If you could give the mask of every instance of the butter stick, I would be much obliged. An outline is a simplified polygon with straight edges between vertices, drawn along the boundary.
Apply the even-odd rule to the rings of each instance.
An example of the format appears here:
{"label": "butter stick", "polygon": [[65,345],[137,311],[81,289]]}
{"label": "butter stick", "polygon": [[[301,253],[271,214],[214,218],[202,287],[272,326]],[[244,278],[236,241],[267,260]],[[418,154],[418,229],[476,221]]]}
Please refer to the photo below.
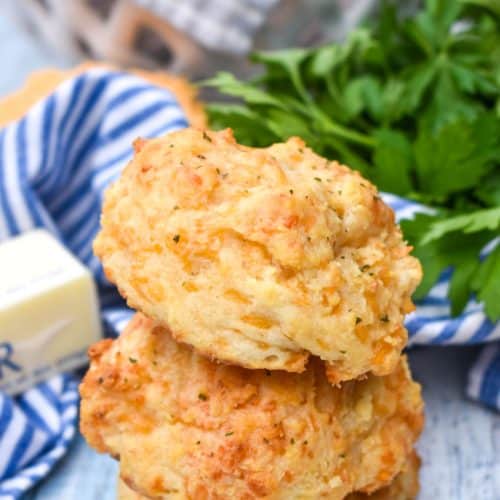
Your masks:
{"label": "butter stick", "polygon": [[53,237],[46,230],[35,230],[0,243],[0,390],[13,395],[21,392],[52,375],[84,365],[87,361],[86,348],[102,336],[102,332],[96,288],[91,273]]}

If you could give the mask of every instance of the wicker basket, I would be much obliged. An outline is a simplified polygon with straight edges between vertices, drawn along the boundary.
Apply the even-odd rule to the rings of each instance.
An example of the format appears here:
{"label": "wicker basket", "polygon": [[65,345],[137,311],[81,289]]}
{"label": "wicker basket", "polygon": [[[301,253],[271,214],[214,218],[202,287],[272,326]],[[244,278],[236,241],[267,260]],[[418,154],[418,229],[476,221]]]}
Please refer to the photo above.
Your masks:
{"label": "wicker basket", "polygon": [[293,45],[311,45],[333,38],[341,38],[375,4],[373,0],[136,0],[6,0],[4,4],[18,20],[39,38],[72,61],[83,59],[99,59],[127,67],[159,68],[196,77],[213,74],[214,69],[227,69],[242,75],[246,68],[241,58],[251,49],[282,48]]}

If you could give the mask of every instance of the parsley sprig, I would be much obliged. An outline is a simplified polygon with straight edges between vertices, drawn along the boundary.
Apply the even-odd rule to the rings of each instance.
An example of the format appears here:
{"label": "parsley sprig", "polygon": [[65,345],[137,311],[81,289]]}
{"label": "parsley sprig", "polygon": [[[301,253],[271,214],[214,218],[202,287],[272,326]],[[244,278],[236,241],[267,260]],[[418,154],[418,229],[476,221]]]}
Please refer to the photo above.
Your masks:
{"label": "parsley sprig", "polygon": [[204,84],[217,88],[223,94],[238,98],[239,102],[218,103],[208,106],[213,128],[232,127],[239,141],[253,146],[265,146],[295,135],[301,136],[318,154],[345,162],[373,181],[380,189],[413,199],[436,208],[434,215],[422,214],[402,224],[405,236],[415,247],[415,253],[423,262],[425,277],[416,297],[425,295],[443,271],[451,266],[454,270],[449,293],[453,315],[461,312],[471,294],[484,303],[486,314],[493,320],[500,318],[500,249],[490,244],[490,255],[479,257],[483,248],[500,235],[500,4],[498,0],[427,0],[424,7],[410,18],[401,19],[393,3],[385,2],[378,14],[375,25],[356,29],[342,45],[334,43],[311,49],[293,49],[253,54],[253,60],[263,66],[263,72],[253,80],[242,82],[229,73],[221,73]]}

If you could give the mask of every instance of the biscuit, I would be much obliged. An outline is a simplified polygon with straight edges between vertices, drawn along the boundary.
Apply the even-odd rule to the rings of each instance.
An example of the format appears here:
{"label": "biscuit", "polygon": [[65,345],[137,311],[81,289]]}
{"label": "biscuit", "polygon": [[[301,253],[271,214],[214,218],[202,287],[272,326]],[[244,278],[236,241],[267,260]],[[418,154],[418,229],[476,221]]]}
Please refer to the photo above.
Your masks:
{"label": "biscuit", "polygon": [[346,500],[416,500],[420,488],[419,479],[420,459],[414,450],[410,455],[402,470],[391,483],[390,485],[374,492],[373,494],[369,495],[362,493],[354,493],[347,496]]}
{"label": "biscuit", "polygon": [[422,428],[423,408],[419,385],[412,381],[404,357],[393,373],[384,377],[368,376],[365,380],[345,382],[340,386],[332,386],[326,378],[323,362],[314,357],[303,374],[293,374],[282,371],[250,370],[239,367],[216,364],[187,347],[174,341],[168,330],[137,313],[130,324],[117,340],[103,340],[90,349],[91,365],[81,385],[81,430],[90,445],[119,459],[122,477],[138,494],[157,499],[238,499],[264,498],[280,500],[296,498],[317,498],[342,499],[353,491],[371,493],[389,484],[402,469]]}
{"label": "biscuit", "polygon": [[[415,451],[410,456],[405,464],[403,469],[389,485],[375,492],[371,495],[360,493],[353,493],[347,496],[344,500],[415,500],[419,490],[419,482],[418,477],[420,465],[420,461]],[[151,497],[143,496],[137,493],[128,486],[120,477],[118,480],[118,491],[117,500],[146,500]],[[327,500],[329,497],[323,497]]]}
{"label": "biscuit", "polygon": [[170,327],[176,339],[215,359],[255,369],[279,369],[301,373],[311,353],[327,362],[331,383],[353,379],[370,372],[382,376],[394,370],[407,339],[402,316],[414,308],[410,297],[421,278],[421,267],[403,240],[392,210],[381,200],[374,186],[349,168],[317,156],[297,138],[264,149],[238,146],[230,130],[212,132],[187,129],[156,139],[135,141],[136,153],[118,181],[106,191],[100,230],[94,244],[95,254],[102,260],[105,272],[132,307]]}

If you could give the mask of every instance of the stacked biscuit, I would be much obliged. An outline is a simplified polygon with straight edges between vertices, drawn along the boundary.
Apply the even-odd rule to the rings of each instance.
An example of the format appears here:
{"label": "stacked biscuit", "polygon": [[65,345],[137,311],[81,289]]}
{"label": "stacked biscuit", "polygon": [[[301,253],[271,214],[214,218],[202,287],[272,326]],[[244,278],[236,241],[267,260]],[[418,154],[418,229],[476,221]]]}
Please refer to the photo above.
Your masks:
{"label": "stacked biscuit", "polygon": [[363,499],[410,499],[416,496],[418,464],[413,449],[424,419],[419,385],[412,381],[402,350],[407,340],[403,318],[412,308],[411,296],[420,279],[422,271],[401,236],[391,209],[384,204],[373,185],[346,167],[317,156],[297,138],[261,150],[238,145],[229,131],[216,132],[187,129],[157,139],[135,141],[135,156],[106,195],[101,229],[94,246],[108,276],[131,306],[139,311],[117,341],[104,340],[90,350],[91,366],[82,384],[81,429],[91,446],[120,459],[120,498],[179,499]]}

